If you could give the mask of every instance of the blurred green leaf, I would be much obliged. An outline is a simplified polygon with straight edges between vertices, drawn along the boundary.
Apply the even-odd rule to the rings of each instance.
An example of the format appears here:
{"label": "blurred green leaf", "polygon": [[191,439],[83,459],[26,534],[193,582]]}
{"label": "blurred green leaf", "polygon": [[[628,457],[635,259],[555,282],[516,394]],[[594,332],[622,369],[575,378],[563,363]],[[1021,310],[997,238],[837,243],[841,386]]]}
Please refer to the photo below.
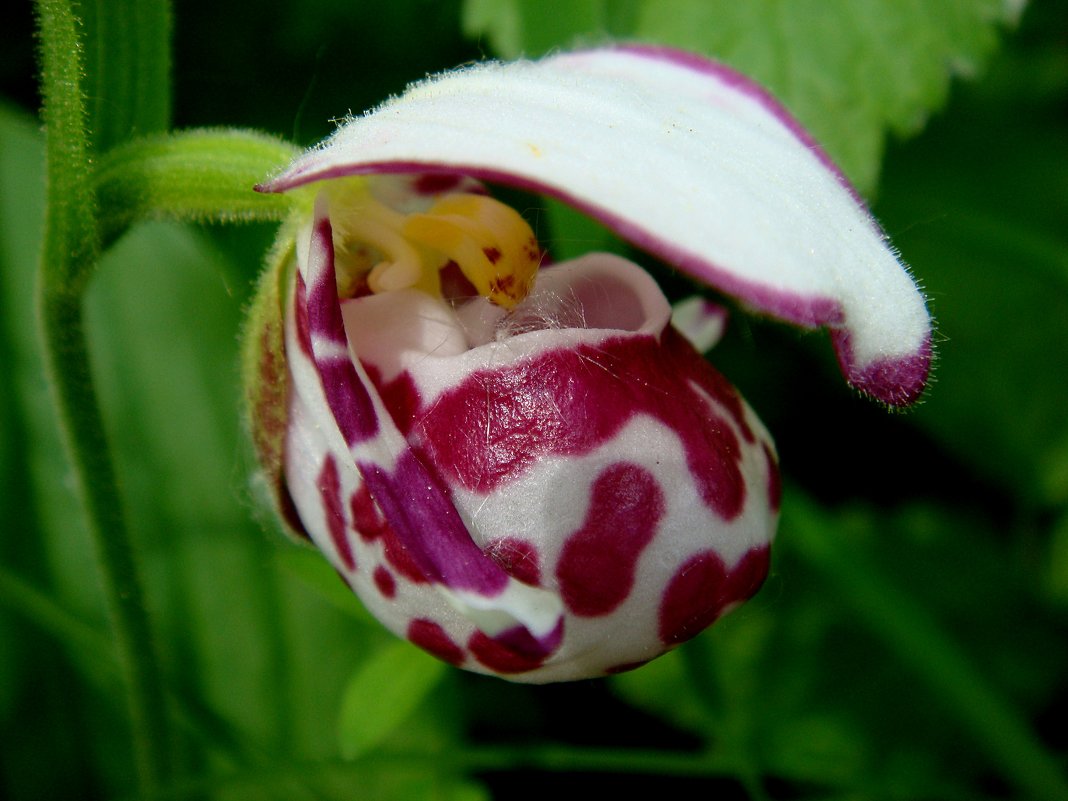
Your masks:
{"label": "blurred green leaf", "polygon": [[4,304],[0,324],[9,345],[5,367],[9,381],[8,388],[17,413],[6,420],[19,428],[26,445],[25,464],[18,466],[27,485],[21,498],[13,487],[8,499],[20,501],[16,524],[45,536],[33,545],[42,552],[49,571],[78,573],[77,581],[70,584],[71,594],[65,600],[72,610],[87,619],[102,621],[102,600],[97,582],[85,579],[86,566],[96,564],[85,533],[79,506],[66,479],[70,472],[60,443],[53,404],[44,375],[34,303],[36,260],[39,256],[44,204],[44,144],[38,125],[33,119],[0,105],[0,185],[6,189],[0,193],[0,303]]}
{"label": "blurred green leaf", "polygon": [[497,52],[507,58],[541,55],[553,49],[578,43],[595,44],[609,37],[628,37],[634,34],[647,0],[580,0],[562,4],[543,3],[536,0],[465,0],[462,21],[464,32],[471,37],[485,36]]}
{"label": "blurred green leaf", "polygon": [[[833,511],[819,507],[789,490],[771,576],[758,596],[682,648],[632,673],[613,678],[613,688],[633,704],[707,740],[716,757],[731,765],[807,785],[858,792],[881,786],[889,797],[908,798],[936,787],[960,791],[963,775],[976,774],[975,746],[994,729],[1008,735],[992,718],[984,734],[939,683],[947,680],[946,666],[969,664],[970,679],[989,694],[984,707],[1011,719],[1018,735],[1021,721],[1050,701],[1068,656],[1055,618],[1042,612],[1024,560],[1011,557],[988,521],[978,514],[918,506],[894,512],[862,507]],[[919,609],[924,622],[910,646],[896,640],[892,633]],[[814,543],[831,559],[819,568],[808,552]],[[920,639],[934,631],[944,638],[937,647],[921,648]],[[872,592],[886,599],[873,611]]]}
{"label": "blurred green leaf", "polygon": [[[33,235],[39,226],[19,212],[21,199],[16,192],[0,192],[0,481],[6,490],[0,494],[0,519],[7,521],[11,531],[32,532],[32,501],[29,497],[28,453],[29,447],[20,394],[27,357],[22,327],[30,318],[17,307],[24,301],[19,262],[35,243]],[[22,187],[39,174],[41,158],[39,138],[31,120],[0,105],[0,187]],[[0,721],[6,717],[15,704],[28,666],[28,657],[17,619],[9,615],[0,602]],[[15,564],[21,547],[16,537],[1,537],[0,542],[0,563]],[[32,196],[30,202],[24,206],[40,211],[40,201],[34,204]]]}
{"label": "blurred green leaf", "polygon": [[547,223],[547,230],[542,230],[540,225],[536,230],[539,240],[554,260],[561,261],[597,251],[617,252],[622,249],[618,239],[601,224],[564,203],[547,197],[542,202],[544,206],[544,216]]}
{"label": "blurred green leaf", "polygon": [[768,771],[778,777],[804,783],[820,783],[832,786],[858,786],[870,768],[870,755],[867,751],[868,741],[857,722],[844,717],[818,713],[810,717],[782,720],[770,732],[763,744],[762,751]]}
{"label": "blurred green leaf", "polygon": [[276,559],[279,567],[296,578],[324,600],[340,611],[368,625],[379,627],[379,623],[366,609],[354,593],[344,582],[322,553],[311,547],[294,547],[279,548]]}
{"label": "blurred green leaf", "polygon": [[[44,213],[44,144],[39,122],[0,105],[0,274],[0,328],[8,344],[4,367],[16,413],[6,421],[17,428],[24,445],[19,458],[19,483],[5,486],[5,493],[17,506],[17,514],[8,520],[0,555],[16,576],[57,596],[55,607],[78,620],[105,628],[101,590],[95,570],[96,558],[90,546],[70,479],[70,470],[59,440],[53,401],[44,378],[34,301]],[[0,770],[0,795],[9,787],[30,797],[63,797],[81,794],[90,775],[130,776],[130,757],[121,694],[97,695],[114,686],[99,682],[99,662],[78,648],[78,636],[68,638],[62,627],[53,630],[66,647],[56,648],[47,630],[26,624],[11,629],[29,656],[12,689],[21,695],[0,739],[17,742]],[[34,619],[24,606],[19,623]],[[54,770],[56,764],[70,765],[66,770]]]}
{"label": "blurred green leaf", "polygon": [[1047,576],[1046,580],[1048,592],[1053,601],[1063,609],[1068,609],[1068,512],[1064,512],[1054,528],[1050,541]]}
{"label": "blurred green leaf", "polygon": [[79,8],[86,33],[85,38],[88,107],[93,144],[100,153],[134,136],[142,136],[165,130],[171,122],[171,4],[165,0],[108,0],[108,2],[82,4]]}
{"label": "blurred green leaf", "polygon": [[[917,680],[913,694],[920,690],[950,718],[952,729],[983,751],[988,765],[1021,793],[1033,799],[1068,799],[1068,781],[1057,759],[1031,728],[1026,710],[996,678],[998,661],[990,656],[1011,650],[1027,617],[1022,611],[1036,611],[1031,588],[1016,585],[1015,592],[1006,593],[1007,603],[1018,607],[1002,626],[991,616],[1004,610],[984,597],[990,589],[981,577],[990,569],[1006,585],[1014,580],[1008,565],[987,562],[997,550],[985,548],[976,524],[968,537],[963,527],[939,516],[938,537],[924,542],[916,521],[925,521],[926,515],[885,520],[859,510],[846,526],[796,492],[784,506],[784,530],[803,564],[843,602],[845,611]],[[966,592],[974,596],[969,615],[980,605],[987,609],[981,623],[988,639],[996,629],[998,637],[982,650],[964,647],[955,629],[945,626],[949,616],[925,603],[929,570],[952,581],[958,568],[967,578]],[[1030,681],[1011,688],[1022,695],[1033,682],[1047,686],[1064,665],[1064,647],[1049,655],[1029,646],[1025,663],[1033,671]],[[1051,621],[1039,620],[1044,640],[1062,641]],[[911,545],[910,569],[892,569],[895,560],[886,558],[888,553],[901,558]],[[938,556],[944,546],[956,556],[953,561]],[[866,676],[869,683],[879,672],[873,671]]]}
{"label": "blurred green leaf", "polygon": [[935,385],[913,419],[967,462],[1030,504],[1052,505],[1068,503],[1068,291],[1068,141],[1059,112],[1023,107],[1013,109],[972,103],[947,116],[910,147],[892,155],[877,212],[926,289],[937,324]]}
{"label": "blurred green leaf", "polygon": [[1000,0],[945,0],[903,3],[896,0],[804,0],[800,2],[709,0],[583,0],[561,6],[530,0],[468,0],[465,6],[465,31],[470,35],[484,35],[502,57],[536,56],[557,47],[600,43],[608,38],[652,42],[704,53],[721,60],[767,86],[815,135],[864,194],[874,192],[887,130],[902,136],[917,133],[931,112],[944,104],[952,76],[976,74],[997,44],[998,26],[1015,20],[1015,7]]}
{"label": "blurred green leaf", "polygon": [[701,735],[707,735],[712,728],[712,720],[707,708],[691,683],[681,651],[676,650],[657,659],[640,669],[621,674],[611,679],[613,689],[630,703],[665,720],[682,729]]}
{"label": "blurred green leaf", "polygon": [[338,737],[342,756],[351,759],[366,753],[380,744],[415,711],[446,673],[446,665],[405,642],[397,640],[382,646],[357,668],[348,683],[342,699],[338,721]]}

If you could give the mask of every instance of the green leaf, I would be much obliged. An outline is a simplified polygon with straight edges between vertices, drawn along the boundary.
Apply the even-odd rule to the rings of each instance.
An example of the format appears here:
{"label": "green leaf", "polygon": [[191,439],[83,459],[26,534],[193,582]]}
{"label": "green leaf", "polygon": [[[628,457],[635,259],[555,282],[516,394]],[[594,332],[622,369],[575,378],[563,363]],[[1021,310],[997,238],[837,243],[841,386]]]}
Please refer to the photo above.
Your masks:
{"label": "green leaf", "polygon": [[[0,106],[0,187],[18,187],[18,191],[0,192],[0,336],[7,342],[3,369],[5,386],[12,409],[3,419],[23,441],[4,455],[20,461],[12,466],[23,486],[8,482],[5,498],[18,506],[7,520],[16,520],[23,536],[38,536],[31,552],[40,553],[44,573],[77,571],[79,579],[71,584],[74,592],[63,601],[80,615],[102,622],[103,600],[98,582],[85,580],[85,570],[94,560],[76,498],[59,476],[66,476],[69,470],[60,441],[55,412],[44,377],[34,304],[35,265],[33,257],[40,248],[44,199],[44,142],[35,120]],[[8,548],[27,543],[8,537]]]}
{"label": "green leaf", "polygon": [[762,751],[769,771],[780,777],[800,782],[817,782],[835,786],[855,786],[870,769],[871,763],[867,739],[856,723],[844,717],[824,713],[801,718],[787,718],[779,722],[763,743]]}
{"label": "green leaf", "polygon": [[611,679],[613,690],[628,702],[645,711],[654,714],[680,728],[698,734],[706,734],[713,729],[713,722],[708,710],[691,683],[681,651],[677,650],[661,657],[640,669],[621,674]]}
{"label": "green leaf", "polygon": [[445,675],[447,668],[445,664],[424,653],[405,641],[398,640],[381,647],[356,669],[346,687],[340,707],[338,725],[338,740],[342,756],[351,759],[366,753],[382,743],[412,714]]}
{"label": "green leaf", "polygon": [[1046,581],[1049,597],[1063,609],[1068,609],[1068,512],[1062,514],[1052,533],[1047,561],[1048,567]]}
{"label": "green leaf", "polygon": [[108,2],[83,3],[81,7],[86,33],[86,84],[89,101],[89,122],[93,144],[98,152],[103,152],[133,136],[142,136],[166,130],[169,126],[171,113],[171,8],[168,0],[108,0]]}
{"label": "green leaf", "polygon": [[931,112],[944,104],[952,76],[975,74],[996,45],[998,25],[1013,21],[1012,5],[999,0],[939,0],[935,2],[888,0],[752,0],[742,3],[731,0],[637,0],[633,2],[590,0],[563,5],[539,3],[535,0],[468,0],[465,6],[465,32],[483,34],[503,57],[537,56],[553,48],[598,43],[610,38],[651,42],[683,48],[718,58],[767,86],[812,131],[864,194],[875,190],[887,130],[903,136],[917,132]]}
{"label": "green leaf", "polygon": [[544,206],[544,215],[548,225],[547,235],[543,234],[539,226],[538,235],[539,241],[544,245],[555,260],[560,261],[599,251],[612,251],[620,248],[618,239],[601,224],[564,203],[551,198],[545,198],[542,202]]}
{"label": "green leaf", "polygon": [[362,623],[376,627],[380,625],[377,621],[366,609],[354,593],[340,578],[337,572],[320,552],[312,548],[292,546],[278,549],[276,560],[281,569],[294,577],[335,608]]}
{"label": "green leaf", "polygon": [[[897,658],[957,722],[957,728],[1021,794],[1034,799],[1068,799],[1068,781],[1057,759],[1032,730],[1021,709],[1001,688],[989,680],[991,656],[981,661],[969,657],[955,637],[923,602],[924,578],[920,571],[895,577],[885,556],[877,558],[877,551],[840,524],[841,515],[831,515],[795,492],[784,505],[783,524],[796,555],[823,581],[827,592],[837,595],[850,615]],[[855,517],[854,532],[869,537],[879,531],[874,514]],[[962,567],[942,557],[925,566],[938,575]],[[988,586],[975,572],[961,576],[969,585]],[[891,552],[900,552],[906,543],[896,543]],[[998,574],[1004,578],[1008,572],[1003,565]]]}
{"label": "green leaf", "polygon": [[1068,503],[1068,393],[1065,378],[1068,361],[1068,235],[1063,224],[1068,217],[1068,139],[1056,113],[999,104],[961,109],[934,124],[928,134],[891,156],[877,213],[927,291],[937,325],[935,385],[912,419],[979,473],[1032,505],[1053,506]]}
{"label": "green leaf", "polygon": [[[513,58],[522,53],[521,23],[519,3],[514,0],[464,0],[462,14],[462,28],[465,34],[472,38],[486,37],[495,51],[506,57]],[[563,9],[574,6],[570,4]]]}

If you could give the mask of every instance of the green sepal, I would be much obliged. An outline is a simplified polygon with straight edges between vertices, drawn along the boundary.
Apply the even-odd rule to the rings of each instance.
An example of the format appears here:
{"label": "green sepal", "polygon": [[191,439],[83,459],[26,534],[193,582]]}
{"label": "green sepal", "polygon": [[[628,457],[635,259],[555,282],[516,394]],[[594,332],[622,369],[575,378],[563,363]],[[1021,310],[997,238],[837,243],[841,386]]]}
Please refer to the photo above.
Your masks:
{"label": "green sepal", "polygon": [[296,231],[304,215],[295,214],[281,226],[275,242],[267,255],[265,268],[259,279],[245,318],[242,331],[242,378],[245,406],[245,420],[259,465],[256,481],[266,493],[285,530],[297,539],[307,540],[308,536],[298,517],[286,484],[284,469],[284,450],[288,413],[287,405],[289,378],[285,349],[285,312],[296,264],[295,259]]}

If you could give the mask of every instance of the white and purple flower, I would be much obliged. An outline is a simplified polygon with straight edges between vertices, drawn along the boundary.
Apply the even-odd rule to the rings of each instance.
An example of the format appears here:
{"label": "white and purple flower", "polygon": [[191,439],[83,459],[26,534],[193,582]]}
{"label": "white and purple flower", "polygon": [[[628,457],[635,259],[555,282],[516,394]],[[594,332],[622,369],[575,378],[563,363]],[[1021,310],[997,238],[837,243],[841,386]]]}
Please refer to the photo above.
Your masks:
{"label": "white and purple flower", "polygon": [[259,322],[253,348],[261,381],[252,391],[252,417],[260,454],[288,518],[314,541],[375,616],[395,632],[454,665],[538,683],[602,675],[640,665],[689,638],[756,591],[766,575],[780,494],[776,456],[769,434],[743,400],[671,324],[671,308],[649,275],[623,258],[597,253],[546,267],[530,226],[513,210],[488,196],[482,181],[512,185],[560,198],[607,225],[620,236],[759,312],[807,327],[828,326],[845,376],[856,388],[891,405],[908,405],[923,391],[930,360],[930,324],[924,301],[855,192],[798,124],[763,90],[719,64],[686,53],[651,47],[619,47],[558,55],[536,62],[482,64],[432,78],[351,122],[260,189],[277,192],[312,186],[316,198],[265,286],[279,294],[273,317]]}

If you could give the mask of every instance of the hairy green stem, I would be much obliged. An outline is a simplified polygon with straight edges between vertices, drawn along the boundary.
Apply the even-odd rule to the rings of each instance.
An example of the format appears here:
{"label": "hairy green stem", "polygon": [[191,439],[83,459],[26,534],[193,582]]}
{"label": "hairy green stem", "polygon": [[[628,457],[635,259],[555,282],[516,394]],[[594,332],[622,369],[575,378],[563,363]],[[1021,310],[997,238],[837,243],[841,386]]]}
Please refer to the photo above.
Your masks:
{"label": "hairy green stem", "polygon": [[168,775],[169,741],[165,697],[150,629],[141,582],[123,512],[119,490],[91,373],[83,320],[81,299],[45,289],[41,292],[40,311],[53,392],[90,535],[96,551],[116,649],[127,689],[134,748],[140,785],[148,792]]}
{"label": "hairy green stem", "polygon": [[200,129],[136,139],[115,148],[98,159],[93,179],[95,192],[100,206],[99,227],[105,246],[138,221],[153,219],[183,220],[201,223],[222,223],[284,220],[291,212],[300,193],[263,194],[252,191],[253,186],[294,158],[299,151],[292,145],[262,133],[235,129]]}
{"label": "hairy green stem", "polygon": [[84,289],[99,257],[95,204],[91,188],[85,102],[81,84],[81,46],[77,18],[66,0],[37,0],[41,52],[43,112],[46,136],[47,191],[45,228],[38,284],[38,308],[45,356],[61,430],[69,456],[88,531],[97,554],[115,645],[126,683],[139,782],[146,795],[168,774],[169,742],[165,698],[139,578],[123,513],[115,472],[91,372],[82,305]]}

